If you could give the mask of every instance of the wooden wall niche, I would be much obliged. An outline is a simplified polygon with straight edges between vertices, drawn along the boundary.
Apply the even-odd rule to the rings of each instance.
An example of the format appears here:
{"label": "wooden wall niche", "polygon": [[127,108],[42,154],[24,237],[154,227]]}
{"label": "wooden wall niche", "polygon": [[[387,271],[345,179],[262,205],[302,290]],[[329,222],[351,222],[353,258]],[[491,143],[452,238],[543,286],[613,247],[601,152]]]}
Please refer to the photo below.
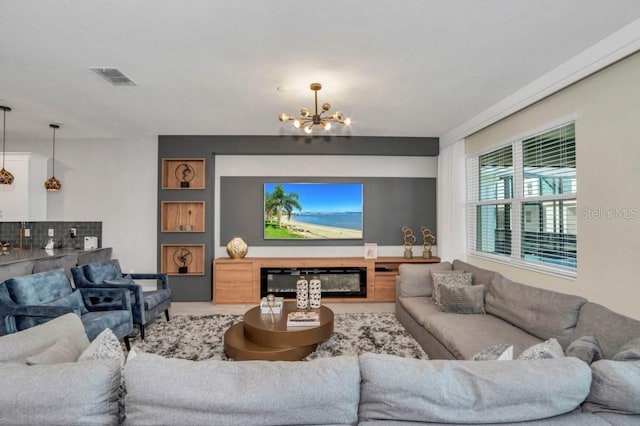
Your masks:
{"label": "wooden wall niche", "polygon": [[205,232],[205,201],[162,201],[161,218],[162,232]]}
{"label": "wooden wall niche", "polygon": [[204,244],[161,244],[161,272],[170,275],[179,275],[183,276],[194,275],[204,275]]}
{"label": "wooden wall niche", "polygon": [[162,160],[162,189],[205,189],[205,158],[166,158]]}

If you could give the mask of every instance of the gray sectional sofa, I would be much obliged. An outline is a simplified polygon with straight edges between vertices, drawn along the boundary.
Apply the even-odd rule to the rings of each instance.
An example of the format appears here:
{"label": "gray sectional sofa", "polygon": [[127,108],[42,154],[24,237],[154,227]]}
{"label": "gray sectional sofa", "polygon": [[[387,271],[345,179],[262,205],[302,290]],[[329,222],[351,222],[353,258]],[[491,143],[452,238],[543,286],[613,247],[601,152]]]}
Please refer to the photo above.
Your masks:
{"label": "gray sectional sofa", "polygon": [[[72,313],[21,332],[0,337],[0,425],[114,425],[119,423],[119,389],[123,377],[126,388],[124,425],[361,425],[365,426],[489,424],[547,426],[640,426],[640,361],[597,361],[590,365],[574,357],[538,360],[472,361],[453,359],[414,360],[390,355],[367,354],[297,362],[265,362],[192,361],[165,358],[132,350],[123,369],[118,361],[105,359],[26,366],[26,360],[65,340],[65,346],[84,350],[88,343],[81,320]],[[496,281],[495,287],[489,286],[487,311],[497,312],[484,315],[447,314],[441,318],[429,306],[429,297],[405,275],[420,278],[419,271],[404,271],[402,286],[399,281],[398,316],[434,358],[464,358],[470,353],[508,338],[518,349],[552,336],[566,341],[585,332],[600,336],[607,356],[618,350],[617,344],[636,332],[639,323],[572,296],[567,299],[514,283],[504,290],[502,278],[458,261],[440,266],[472,271],[477,284]],[[521,304],[514,305],[518,290],[523,291]],[[423,312],[434,314],[429,322]],[[499,313],[523,327],[504,320]],[[447,334],[450,328],[460,334]],[[485,327],[494,331],[482,334]]]}
{"label": "gray sectional sofa", "polygon": [[[396,289],[396,315],[399,321],[419,342],[431,359],[468,359],[487,347],[498,344],[514,345],[514,357],[530,346],[555,337],[564,349],[574,340],[585,335],[597,337],[606,358],[612,357],[622,345],[635,338],[640,337],[640,321],[618,314],[598,304],[592,303],[581,297],[542,289],[511,281],[497,272],[479,268],[459,260],[430,265],[416,264],[402,264],[399,268]],[[433,301],[431,271],[462,271],[471,273],[473,285],[485,284],[485,314],[460,314],[440,311]]]}

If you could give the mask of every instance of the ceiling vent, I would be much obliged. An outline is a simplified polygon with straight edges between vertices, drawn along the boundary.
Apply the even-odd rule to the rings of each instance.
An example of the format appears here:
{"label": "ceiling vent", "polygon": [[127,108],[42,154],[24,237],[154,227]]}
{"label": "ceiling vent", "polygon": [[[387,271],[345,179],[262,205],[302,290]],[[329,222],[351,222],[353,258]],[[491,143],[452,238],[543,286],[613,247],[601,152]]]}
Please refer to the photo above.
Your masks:
{"label": "ceiling vent", "polygon": [[90,69],[115,86],[136,86],[136,83],[116,68],[95,67],[91,67]]}

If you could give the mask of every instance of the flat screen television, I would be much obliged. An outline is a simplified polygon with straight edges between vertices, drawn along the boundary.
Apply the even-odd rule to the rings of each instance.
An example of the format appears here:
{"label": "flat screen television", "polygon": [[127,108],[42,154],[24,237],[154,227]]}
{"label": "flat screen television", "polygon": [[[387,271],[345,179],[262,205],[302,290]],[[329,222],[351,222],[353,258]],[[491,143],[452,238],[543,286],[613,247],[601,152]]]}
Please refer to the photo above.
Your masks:
{"label": "flat screen television", "polygon": [[363,239],[363,185],[359,183],[264,183],[264,239]]}

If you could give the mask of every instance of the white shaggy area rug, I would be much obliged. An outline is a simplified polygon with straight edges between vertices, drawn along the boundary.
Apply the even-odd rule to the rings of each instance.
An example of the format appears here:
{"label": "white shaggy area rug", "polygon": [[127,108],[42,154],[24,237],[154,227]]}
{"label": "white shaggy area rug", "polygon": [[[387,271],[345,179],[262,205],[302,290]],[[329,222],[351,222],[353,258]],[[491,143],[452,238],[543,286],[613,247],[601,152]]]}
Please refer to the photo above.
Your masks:
{"label": "white shaggy area rug", "polygon": [[[395,355],[421,359],[429,358],[413,337],[409,335],[392,313],[358,313],[356,314],[334,314],[334,333],[330,339],[320,344],[316,350],[308,356],[305,360],[343,355],[358,355],[366,352]],[[192,315],[176,316],[167,322],[161,317],[145,328],[145,340],[141,341],[137,334],[131,341],[131,345],[149,353],[154,353],[162,356],[192,360],[204,360],[209,359],[228,360],[223,349],[223,339],[225,331],[232,325],[242,320],[242,315],[225,314],[221,315],[191,316]]]}

